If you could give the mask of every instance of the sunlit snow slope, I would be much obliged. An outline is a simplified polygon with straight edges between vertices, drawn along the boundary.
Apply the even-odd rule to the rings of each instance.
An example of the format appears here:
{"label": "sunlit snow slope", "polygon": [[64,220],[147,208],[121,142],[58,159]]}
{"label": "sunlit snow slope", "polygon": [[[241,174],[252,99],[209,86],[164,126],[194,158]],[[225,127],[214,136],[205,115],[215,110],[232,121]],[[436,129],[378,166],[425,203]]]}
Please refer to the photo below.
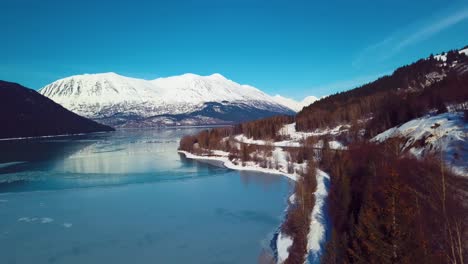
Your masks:
{"label": "sunlit snow slope", "polygon": [[397,127],[391,128],[376,136],[373,140],[379,142],[385,141],[389,138],[399,137],[405,140],[404,148],[417,157],[421,157],[431,153],[433,154],[441,151],[446,164],[452,168],[457,173],[463,175],[468,176],[468,168],[466,162],[468,158],[468,124],[464,119],[463,112],[452,112],[418,118],[405,123]]}
{"label": "sunlit snow slope", "polygon": [[224,123],[245,121],[280,114],[293,114],[290,108],[278,103],[270,96],[251,86],[238,84],[218,74],[207,76],[201,76],[193,74],[147,80],[126,77],[113,73],[103,73],[101,74],[87,74],[68,77],[54,82],[42,88],[39,92],[72,111],[78,114],[109,124],[119,126],[148,126],[171,125],[192,125]]}

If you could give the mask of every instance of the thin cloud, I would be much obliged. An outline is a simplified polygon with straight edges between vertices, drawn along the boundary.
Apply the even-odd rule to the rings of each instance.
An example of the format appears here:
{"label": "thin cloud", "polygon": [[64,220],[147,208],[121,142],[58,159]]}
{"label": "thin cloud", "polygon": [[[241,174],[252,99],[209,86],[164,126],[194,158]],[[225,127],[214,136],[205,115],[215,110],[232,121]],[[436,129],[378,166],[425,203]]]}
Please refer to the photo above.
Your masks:
{"label": "thin cloud", "polygon": [[421,29],[413,34],[402,40],[395,48],[396,51],[398,51],[409,45],[420,42],[450,27],[459,23],[468,18],[468,8],[467,8],[455,13],[450,16],[431,24],[427,27]]}
{"label": "thin cloud", "polygon": [[430,23],[426,23],[422,26],[410,25],[408,30],[400,31],[396,32],[382,41],[368,47],[361,52],[352,63],[353,66],[359,68],[365,63],[370,61],[381,62],[386,60],[394,56],[407,47],[421,42],[467,19],[468,19],[468,7],[463,7],[463,8],[444,16],[434,20]]}

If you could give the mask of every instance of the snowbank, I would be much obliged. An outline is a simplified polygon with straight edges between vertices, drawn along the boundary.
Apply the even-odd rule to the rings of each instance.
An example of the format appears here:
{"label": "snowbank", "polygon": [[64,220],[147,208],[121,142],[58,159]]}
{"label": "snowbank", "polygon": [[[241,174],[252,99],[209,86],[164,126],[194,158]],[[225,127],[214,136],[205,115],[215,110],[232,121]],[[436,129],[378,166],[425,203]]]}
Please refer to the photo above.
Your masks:
{"label": "snowbank", "polygon": [[328,194],[329,175],[321,170],[317,170],[316,174],[317,182],[317,189],[315,193],[315,204],[311,215],[311,219],[310,228],[308,236],[308,250],[309,254],[308,259],[310,263],[319,263],[320,257],[323,251],[323,247],[326,240],[327,221],[326,216],[326,201]]}
{"label": "snowbank", "polygon": [[288,258],[289,254],[289,247],[293,244],[293,240],[288,236],[281,233],[281,231],[278,235],[277,240],[277,249],[278,259],[278,263],[282,263]]}

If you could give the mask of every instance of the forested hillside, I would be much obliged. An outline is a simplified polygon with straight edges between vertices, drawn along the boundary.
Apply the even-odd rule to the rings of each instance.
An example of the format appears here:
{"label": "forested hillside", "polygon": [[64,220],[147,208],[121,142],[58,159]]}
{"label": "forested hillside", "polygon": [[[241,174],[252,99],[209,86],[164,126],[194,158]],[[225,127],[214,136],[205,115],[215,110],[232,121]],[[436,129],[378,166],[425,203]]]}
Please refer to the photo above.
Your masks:
{"label": "forested hillside", "polygon": [[[313,196],[317,183],[313,179],[317,167],[329,173],[331,180],[328,200],[331,225],[331,234],[322,258],[322,263],[464,263],[468,257],[468,251],[466,242],[468,231],[468,209],[465,202],[468,198],[468,182],[466,178],[456,175],[445,158],[450,155],[466,166],[467,160],[463,161],[468,135],[468,60],[466,47],[463,51],[454,51],[420,60],[410,65],[399,68],[391,75],[354,89],[324,98],[305,108],[295,116],[279,116],[236,125],[231,127],[210,129],[181,139],[180,149],[201,156],[221,156],[239,166],[259,167],[296,175],[295,195],[302,198],[289,208],[282,230],[294,239],[289,251],[289,258],[283,263],[303,263],[307,247],[307,234],[309,230],[310,214],[315,202]],[[407,127],[413,124],[424,124],[423,133],[419,134],[416,140],[398,135],[379,140],[372,139],[376,135],[410,121],[404,128],[414,132],[418,127]],[[443,154],[444,148],[454,142],[459,145],[453,149],[461,149]],[[428,150],[425,155],[415,155],[415,150],[424,148]],[[444,123],[426,123],[433,120],[448,120]],[[450,124],[458,126],[451,130]],[[420,122],[413,121],[421,116]],[[443,125],[443,130],[436,130]]]}
{"label": "forested hillside", "polygon": [[435,157],[422,160],[400,155],[399,150],[400,141],[397,140],[380,145],[361,143],[350,145],[348,151],[335,153],[327,157],[322,164],[332,174],[329,198],[329,210],[333,225],[332,232],[322,263],[463,263],[467,256],[465,243],[466,239],[468,212],[464,202],[468,197],[468,183],[465,179],[455,176]]}
{"label": "forested hillside", "polygon": [[446,111],[446,106],[466,102],[468,97],[468,56],[463,52],[451,51],[446,54],[446,61],[438,59],[431,55],[428,59],[422,59],[410,65],[399,68],[392,75],[383,77],[373,82],[354,89],[327,97],[310,105],[297,114],[296,123],[297,130],[306,131],[324,127],[333,127],[339,124],[351,124],[355,127],[365,127],[367,137],[371,137],[389,128],[425,114],[430,110],[435,109],[440,112]]}

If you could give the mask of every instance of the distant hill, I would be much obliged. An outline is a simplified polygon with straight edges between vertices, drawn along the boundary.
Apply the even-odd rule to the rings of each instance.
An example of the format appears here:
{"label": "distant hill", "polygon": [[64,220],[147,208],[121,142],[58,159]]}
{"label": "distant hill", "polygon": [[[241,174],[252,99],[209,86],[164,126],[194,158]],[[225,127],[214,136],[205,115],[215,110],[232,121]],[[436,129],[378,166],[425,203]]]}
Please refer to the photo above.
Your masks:
{"label": "distant hill", "polygon": [[69,111],[46,97],[31,89],[29,89],[18,84],[4,81],[0,81],[0,122],[1,126],[0,133],[0,138],[32,137],[41,136],[71,134],[85,133],[107,131],[113,131],[114,129],[87,119]]}
{"label": "distant hill", "polygon": [[284,97],[280,95],[276,95],[272,98],[278,103],[284,105],[297,112],[301,111],[304,107],[308,106],[318,100],[320,99],[314,96],[309,96],[305,97],[302,101],[296,101],[290,98]]}

